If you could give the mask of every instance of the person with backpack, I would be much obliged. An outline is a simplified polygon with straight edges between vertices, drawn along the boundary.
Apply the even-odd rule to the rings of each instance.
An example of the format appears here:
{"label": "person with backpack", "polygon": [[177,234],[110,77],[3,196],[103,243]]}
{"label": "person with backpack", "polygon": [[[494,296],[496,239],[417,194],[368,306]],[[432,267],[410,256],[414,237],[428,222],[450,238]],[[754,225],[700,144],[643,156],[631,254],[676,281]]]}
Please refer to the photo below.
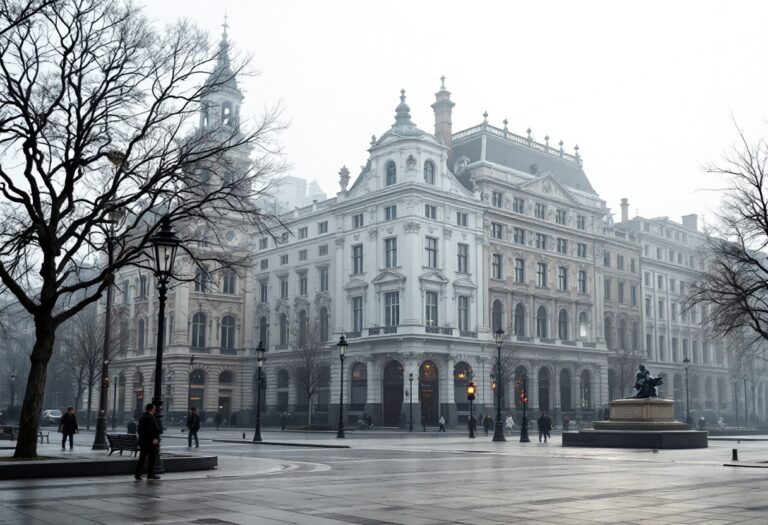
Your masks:
{"label": "person with backpack", "polygon": [[187,418],[186,425],[189,431],[188,438],[188,448],[192,448],[192,441],[194,436],[195,444],[195,448],[199,448],[198,432],[200,428],[200,418],[197,412],[196,407],[191,407]]}

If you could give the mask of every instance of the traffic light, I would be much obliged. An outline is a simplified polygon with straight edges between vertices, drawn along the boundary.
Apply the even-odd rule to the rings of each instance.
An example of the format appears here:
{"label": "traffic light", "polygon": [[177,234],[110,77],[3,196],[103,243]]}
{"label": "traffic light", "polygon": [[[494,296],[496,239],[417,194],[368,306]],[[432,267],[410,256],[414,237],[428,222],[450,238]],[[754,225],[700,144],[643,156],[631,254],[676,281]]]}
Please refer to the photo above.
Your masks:
{"label": "traffic light", "polygon": [[470,381],[468,384],[467,389],[467,399],[471,401],[475,399],[475,394],[476,390],[474,382]]}

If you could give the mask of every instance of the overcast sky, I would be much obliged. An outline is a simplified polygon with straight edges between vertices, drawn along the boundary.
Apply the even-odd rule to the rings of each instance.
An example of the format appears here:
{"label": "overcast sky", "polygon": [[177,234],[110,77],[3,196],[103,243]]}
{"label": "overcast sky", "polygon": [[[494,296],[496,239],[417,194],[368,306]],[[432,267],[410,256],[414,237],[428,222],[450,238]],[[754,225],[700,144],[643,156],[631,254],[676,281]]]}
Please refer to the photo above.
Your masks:
{"label": "overcast sky", "polygon": [[529,126],[538,141],[548,134],[552,145],[563,139],[568,152],[578,143],[591,184],[616,214],[622,197],[630,199],[630,216],[668,216],[679,221],[682,214],[697,213],[711,218],[723,180],[703,172],[703,166],[720,159],[736,140],[734,120],[754,139],[768,134],[768,65],[768,2],[697,2],[455,1],[404,1],[167,0],[147,2],[147,15],[163,24],[185,15],[219,38],[225,9],[228,13],[230,40],[239,50],[253,55],[252,67],[261,73],[240,83],[246,97],[243,114],[258,114],[263,106],[281,102],[291,126],[281,140],[294,175],[318,182],[331,197],[339,190],[337,172],[345,163],[356,177],[365,162],[371,135],[381,136],[393,123],[400,88],[405,88],[415,124],[432,133],[434,122],[431,106],[442,74],[454,102],[454,132],[480,123],[487,109],[490,123],[502,128],[502,119],[508,118],[510,131],[523,135]]}

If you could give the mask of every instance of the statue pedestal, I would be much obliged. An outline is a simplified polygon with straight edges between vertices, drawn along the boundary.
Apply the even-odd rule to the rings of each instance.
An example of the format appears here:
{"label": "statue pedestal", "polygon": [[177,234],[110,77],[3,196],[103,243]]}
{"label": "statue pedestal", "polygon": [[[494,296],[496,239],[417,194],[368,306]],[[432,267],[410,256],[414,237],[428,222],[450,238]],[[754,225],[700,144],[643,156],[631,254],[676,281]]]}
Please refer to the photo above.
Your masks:
{"label": "statue pedestal", "polygon": [[609,420],[603,421],[593,421],[593,429],[563,433],[563,446],[670,449],[707,448],[707,432],[688,429],[687,424],[674,420],[674,401],[660,398],[638,398],[611,400]]}

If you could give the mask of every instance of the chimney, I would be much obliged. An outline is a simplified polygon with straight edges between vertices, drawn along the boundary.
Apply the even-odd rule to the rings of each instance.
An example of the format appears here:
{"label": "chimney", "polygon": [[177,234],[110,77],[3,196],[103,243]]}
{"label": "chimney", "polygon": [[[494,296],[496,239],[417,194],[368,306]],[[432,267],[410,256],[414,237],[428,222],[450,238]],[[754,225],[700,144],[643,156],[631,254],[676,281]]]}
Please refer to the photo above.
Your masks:
{"label": "chimney", "polygon": [[435,136],[439,141],[450,149],[452,140],[452,123],[451,119],[452,113],[452,108],[456,105],[450,99],[450,92],[446,90],[444,82],[445,78],[444,75],[441,79],[441,88],[435,95],[436,101],[431,107],[433,108],[435,117]]}
{"label": "chimney", "polygon": [[697,225],[698,221],[697,220],[698,218],[696,214],[690,214],[688,215],[682,216],[682,222],[683,226],[694,231],[698,231]]}
{"label": "chimney", "polygon": [[622,198],[621,201],[621,222],[627,222],[628,220],[628,209],[629,205],[628,200],[627,198]]}

